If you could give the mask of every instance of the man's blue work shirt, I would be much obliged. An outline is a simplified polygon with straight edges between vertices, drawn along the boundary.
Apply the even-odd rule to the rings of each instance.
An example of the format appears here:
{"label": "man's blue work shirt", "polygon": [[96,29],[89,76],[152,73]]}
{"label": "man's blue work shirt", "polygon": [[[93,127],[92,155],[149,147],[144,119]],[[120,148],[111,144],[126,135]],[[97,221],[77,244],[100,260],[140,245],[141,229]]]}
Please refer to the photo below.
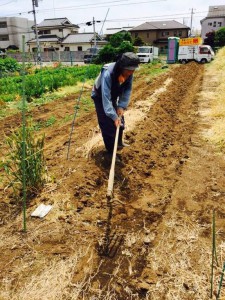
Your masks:
{"label": "man's blue work shirt", "polygon": [[[118,89],[119,94],[118,95],[118,100],[117,107],[120,108],[126,109],[129,103],[132,87],[133,75],[129,76],[127,80],[123,83],[120,86],[119,82],[114,87],[112,77],[110,72],[113,68],[115,64],[116,63],[112,63],[108,65],[107,64],[107,68],[103,67],[103,69],[101,73],[101,95],[103,107],[105,114],[109,117],[114,121],[118,118],[118,116],[114,107],[113,108],[112,89]],[[92,92],[92,96],[95,96],[96,93],[94,89]]]}

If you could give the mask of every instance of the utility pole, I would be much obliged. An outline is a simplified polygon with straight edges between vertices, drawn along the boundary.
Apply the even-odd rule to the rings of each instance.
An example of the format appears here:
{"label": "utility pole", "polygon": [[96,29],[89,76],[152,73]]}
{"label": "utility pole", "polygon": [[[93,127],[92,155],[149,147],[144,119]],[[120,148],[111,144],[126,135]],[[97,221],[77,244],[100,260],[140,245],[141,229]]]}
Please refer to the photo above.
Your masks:
{"label": "utility pole", "polygon": [[192,34],[192,28],[193,16],[194,12],[192,7],[191,12],[191,18],[190,31],[190,37]]}
{"label": "utility pole", "polygon": [[32,0],[33,10],[33,12],[32,10],[34,16],[35,32],[36,39],[37,49],[37,63],[40,63],[40,65],[42,64],[41,57],[40,49],[40,45],[38,35],[37,25],[36,18],[36,14],[35,7],[38,7],[38,0]]}
{"label": "utility pole", "polygon": [[92,21],[86,22],[86,25],[90,26],[93,25],[94,37],[94,48],[96,52],[97,41],[96,43],[96,36],[95,23],[99,23],[102,21],[96,21],[94,17],[93,16],[93,20]]}
{"label": "utility pole", "polygon": [[94,38],[94,47],[96,50],[96,37],[95,24],[95,20],[93,16],[93,24]]}

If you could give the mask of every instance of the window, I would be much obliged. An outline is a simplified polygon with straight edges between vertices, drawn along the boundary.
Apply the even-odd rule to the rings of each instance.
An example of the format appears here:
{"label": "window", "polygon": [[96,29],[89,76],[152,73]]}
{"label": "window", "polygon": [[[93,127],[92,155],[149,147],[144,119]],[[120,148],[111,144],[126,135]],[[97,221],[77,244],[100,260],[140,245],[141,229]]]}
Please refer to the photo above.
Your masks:
{"label": "window", "polygon": [[200,47],[199,51],[201,55],[202,54],[207,54],[211,51],[206,47]]}
{"label": "window", "polygon": [[135,33],[135,38],[139,37],[138,36],[138,33],[136,31]]}
{"label": "window", "polygon": [[222,27],[222,22],[218,22],[218,27]]}
{"label": "window", "polygon": [[149,33],[147,33],[147,38],[149,38]]}
{"label": "window", "polygon": [[82,51],[82,46],[78,46],[78,51]]}
{"label": "window", "polygon": [[177,31],[174,31],[173,36],[177,36]]}
{"label": "window", "polygon": [[9,41],[9,36],[7,35],[0,35],[0,41]]}
{"label": "window", "polygon": [[182,31],[179,31],[179,37],[183,36],[182,35]]}
{"label": "window", "polygon": [[169,32],[168,31],[166,32],[162,32],[162,36],[169,36]]}
{"label": "window", "polygon": [[41,30],[37,33],[40,35],[42,34],[43,35],[47,34],[51,34],[51,31],[49,30]]}
{"label": "window", "polygon": [[208,26],[212,26],[212,22],[210,22],[209,21]]}
{"label": "window", "polygon": [[70,47],[66,47],[65,46],[64,51],[70,51]]}
{"label": "window", "polygon": [[63,32],[63,29],[59,29],[59,32]]}
{"label": "window", "polygon": [[5,22],[0,22],[0,28],[7,28],[7,23]]}
{"label": "window", "polygon": [[213,22],[213,27],[216,27],[216,21]]}

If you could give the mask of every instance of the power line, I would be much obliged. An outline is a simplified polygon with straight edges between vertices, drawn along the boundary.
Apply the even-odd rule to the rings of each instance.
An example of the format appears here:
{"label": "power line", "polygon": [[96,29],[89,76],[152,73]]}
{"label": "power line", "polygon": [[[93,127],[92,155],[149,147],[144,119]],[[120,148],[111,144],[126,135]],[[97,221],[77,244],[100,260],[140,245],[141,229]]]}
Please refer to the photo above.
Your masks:
{"label": "power line", "polygon": [[[63,7],[55,8],[55,10],[65,10],[70,9],[68,10],[75,9],[82,9],[95,8],[106,7],[110,6],[108,5],[109,3],[111,7],[112,6],[119,6],[137,4],[148,3],[157,2],[168,1],[166,0],[156,0],[140,1],[128,3],[127,2],[132,1],[130,0],[116,0],[112,1],[105,1],[104,4],[100,3],[90,4],[85,4],[73,6],[67,6]],[[44,9],[42,10],[38,10],[41,11],[50,11],[53,9]],[[119,3],[121,4],[113,4],[115,3]],[[120,3],[122,2],[126,2],[127,3]]]}
{"label": "power line", "polygon": [[13,1],[6,2],[8,3],[0,4],[0,6],[4,6],[9,4],[13,2],[15,2],[15,0],[11,0]]}
{"label": "power line", "polygon": [[[132,21],[136,22],[138,21],[145,20],[152,21],[150,20],[155,20],[159,18],[165,20],[165,16],[167,20],[170,19],[180,19],[185,17],[189,14],[188,18],[190,18],[190,13],[184,13],[183,11],[183,13],[167,15],[150,16],[134,18],[133,18],[111,19],[104,22],[115,22]],[[84,8],[83,6],[85,5],[73,6],[69,6],[65,7],[55,8],[55,10],[59,10],[61,11],[69,9],[71,10],[76,9],[86,9],[92,7],[93,8],[104,7],[102,6],[95,6],[97,5],[101,5],[101,3],[96,3],[94,7],[93,4],[86,4]],[[208,12],[209,11],[198,11],[200,12],[195,12],[195,18],[198,18],[205,17],[205,15],[198,15],[200,14],[204,14]],[[124,3],[120,3],[125,1],[126,0],[118,0],[114,1],[110,1],[111,4],[112,3],[119,3],[121,4],[109,5],[112,6],[116,6],[125,5]],[[128,4],[136,4],[154,2],[165,1],[167,0],[154,0],[152,1],[134,2]],[[38,13],[42,12],[46,12],[50,10],[51,9],[44,9],[42,10],[41,9],[37,10]],[[19,15],[23,14],[27,14],[29,12],[22,12],[17,14],[19,14]],[[222,10],[217,10],[217,12],[222,12]],[[105,2],[104,1],[104,5],[108,3],[110,2]],[[80,23],[78,24],[82,24],[84,23]],[[127,0],[130,1],[132,0]],[[93,5],[91,6],[88,5]]]}
{"label": "power line", "polygon": [[[163,15],[153,16],[155,17],[151,16],[139,17],[134,18],[130,18],[114,19],[109,19],[105,22],[118,22],[126,20],[132,20],[130,21],[134,20],[133,21],[137,20],[137,21],[145,19],[152,19],[150,20],[157,18],[171,17],[169,18],[172,19],[176,19],[179,17],[174,18],[174,16],[181,16],[178,18],[181,18],[185,16],[185,15],[189,16],[190,14],[189,12],[187,13],[171,14],[167,15]],[[198,12],[201,13],[205,13],[203,12]],[[200,17],[202,17],[201,15]]]}
{"label": "power line", "polygon": [[[132,1],[130,0],[114,0],[116,1],[112,1],[104,2],[104,4],[100,3],[90,4],[81,5],[77,6],[70,6],[54,8],[55,11],[71,10],[76,9],[84,9],[95,8],[108,7],[110,3],[110,7],[113,6],[133,5],[138,4],[149,3],[166,1],[168,0],[158,0],[142,1],[128,3],[112,4],[116,2]],[[40,13],[52,11],[52,8],[48,9],[40,9],[36,11],[39,13]],[[23,11],[23,12],[9,14],[8,16],[17,15],[27,14],[28,13],[27,11]]]}
{"label": "power line", "polygon": [[[183,12],[183,13],[176,14],[162,15],[154,16],[136,17],[129,18],[111,19],[104,21],[107,22],[114,22],[131,21],[136,21],[147,20],[151,21],[152,20],[161,18],[161,19],[165,20],[165,16],[167,20],[170,19],[179,19],[185,17],[186,17],[190,18],[190,14],[189,12],[187,13]],[[205,16],[206,15],[202,15],[207,11],[203,11],[199,12],[195,12],[195,18],[200,18]],[[76,25],[82,25],[87,24],[84,22],[83,23],[79,23]],[[20,14],[22,14],[21,12]],[[103,21],[102,19],[101,21]],[[174,17],[175,16],[177,17]]]}

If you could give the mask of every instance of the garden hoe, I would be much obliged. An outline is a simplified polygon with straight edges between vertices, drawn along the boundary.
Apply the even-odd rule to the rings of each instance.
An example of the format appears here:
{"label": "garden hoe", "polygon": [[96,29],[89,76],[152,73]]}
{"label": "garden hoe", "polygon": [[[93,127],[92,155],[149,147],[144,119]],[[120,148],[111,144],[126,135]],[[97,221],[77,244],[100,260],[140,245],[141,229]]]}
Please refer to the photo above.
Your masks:
{"label": "garden hoe", "polygon": [[109,175],[108,184],[107,195],[107,197],[110,201],[113,197],[113,187],[114,183],[115,167],[116,155],[118,143],[119,132],[120,126],[117,126],[115,139],[114,146],[113,154],[112,159],[111,167]]}

